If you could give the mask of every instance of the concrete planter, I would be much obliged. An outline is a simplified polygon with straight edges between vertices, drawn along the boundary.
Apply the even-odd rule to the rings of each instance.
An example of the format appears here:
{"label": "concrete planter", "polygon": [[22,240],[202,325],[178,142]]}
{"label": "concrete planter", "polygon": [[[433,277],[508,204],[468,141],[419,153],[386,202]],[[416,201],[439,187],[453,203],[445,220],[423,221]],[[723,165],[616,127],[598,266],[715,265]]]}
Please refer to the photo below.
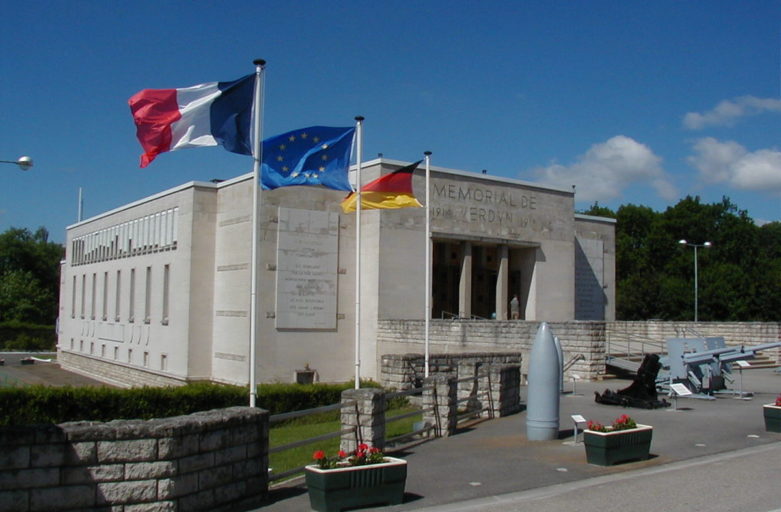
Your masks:
{"label": "concrete planter", "polygon": [[653,430],[652,426],[638,424],[637,428],[617,431],[601,432],[589,430],[584,430],[584,443],[586,451],[587,462],[591,464],[607,466],[632,460],[644,460],[649,458],[650,448]]}
{"label": "concrete planter", "polygon": [[781,433],[781,406],[777,406],[773,404],[767,404],[763,406],[765,426],[766,431]]}
{"label": "concrete planter", "polygon": [[331,469],[321,469],[316,465],[310,465],[305,468],[306,481],[312,509],[321,512],[339,512],[344,509],[362,507],[373,505],[387,505],[402,504],[407,473],[407,461],[391,457],[385,457],[385,463],[360,466],[350,466]]}

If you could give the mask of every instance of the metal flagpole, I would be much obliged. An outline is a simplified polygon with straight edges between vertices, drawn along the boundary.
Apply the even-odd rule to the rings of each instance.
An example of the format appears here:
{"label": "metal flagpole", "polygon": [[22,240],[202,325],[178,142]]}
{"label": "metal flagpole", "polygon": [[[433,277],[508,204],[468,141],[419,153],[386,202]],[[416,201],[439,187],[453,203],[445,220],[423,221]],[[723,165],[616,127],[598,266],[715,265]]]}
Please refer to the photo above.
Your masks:
{"label": "metal flagpole", "polygon": [[262,206],[261,181],[262,147],[262,122],[263,76],[266,60],[257,59],[252,62],[256,67],[256,76],[252,116],[253,122],[253,200],[252,223],[251,264],[250,321],[249,370],[249,406],[254,408],[256,404],[257,387],[255,366],[256,358],[257,326],[258,322],[257,313],[257,286],[259,253],[258,244],[259,212]]}
{"label": "metal flagpole", "polygon": [[431,296],[431,239],[430,216],[430,158],[432,153],[429,151],[424,152],[425,158],[425,213],[426,217],[425,226],[425,238],[426,242],[425,251],[425,310],[424,314],[425,322],[425,339],[424,376],[429,378],[429,339],[431,308],[430,304]]}
{"label": "metal flagpole", "polygon": [[360,307],[361,285],[361,217],[362,203],[361,188],[362,184],[361,179],[362,155],[362,124],[365,118],[361,116],[356,116],[356,139],[357,143],[356,158],[356,195],[357,199],[356,214],[356,275],[355,308],[355,389],[360,389],[360,317],[361,311]]}

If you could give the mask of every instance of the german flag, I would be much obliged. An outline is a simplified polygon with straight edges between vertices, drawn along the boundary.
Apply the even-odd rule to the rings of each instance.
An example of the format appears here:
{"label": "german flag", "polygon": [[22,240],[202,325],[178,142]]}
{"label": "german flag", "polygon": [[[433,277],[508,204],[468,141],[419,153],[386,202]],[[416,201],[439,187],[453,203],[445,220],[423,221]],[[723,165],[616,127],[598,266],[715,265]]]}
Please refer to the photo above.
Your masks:
{"label": "german flag", "polygon": [[[361,209],[396,209],[410,207],[423,207],[415,197],[412,191],[412,174],[422,160],[414,163],[375,180],[361,187]],[[347,195],[340,205],[345,214],[357,211],[357,196],[354,192]]]}

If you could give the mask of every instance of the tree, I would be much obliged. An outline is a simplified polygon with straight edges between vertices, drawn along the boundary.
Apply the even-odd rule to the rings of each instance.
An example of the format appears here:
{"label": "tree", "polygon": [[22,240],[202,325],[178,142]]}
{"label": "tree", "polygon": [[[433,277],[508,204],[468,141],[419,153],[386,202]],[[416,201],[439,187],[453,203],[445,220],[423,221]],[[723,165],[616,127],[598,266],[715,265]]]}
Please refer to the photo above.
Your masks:
{"label": "tree", "polygon": [[712,247],[698,249],[698,318],[705,321],[778,321],[781,316],[781,223],[776,222],[757,227],[746,211],[741,210],[726,197],[714,204],[702,204],[699,197],[688,196],[661,213],[644,206],[624,205],[616,211],[616,244],[617,318],[624,320],[640,320],[652,318],[675,320],[689,320],[693,318],[694,300],[694,276],[693,251],[678,244],[681,238],[698,245],[710,240]]}
{"label": "tree", "polygon": [[62,245],[48,241],[48,231],[42,227],[33,233],[27,229],[11,228],[0,235],[0,321],[16,320],[24,322],[54,325],[57,315],[59,275],[59,265],[64,253]]}

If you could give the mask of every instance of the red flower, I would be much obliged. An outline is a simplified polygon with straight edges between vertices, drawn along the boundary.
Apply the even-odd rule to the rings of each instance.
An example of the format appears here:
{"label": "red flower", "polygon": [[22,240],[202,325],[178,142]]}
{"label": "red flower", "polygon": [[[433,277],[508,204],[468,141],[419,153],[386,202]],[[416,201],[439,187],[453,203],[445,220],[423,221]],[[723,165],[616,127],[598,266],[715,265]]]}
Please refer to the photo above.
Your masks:
{"label": "red flower", "polygon": [[316,450],[313,455],[313,459],[317,461],[325,458],[326,456],[324,451],[322,450]]}
{"label": "red flower", "polygon": [[341,459],[347,458],[348,454],[342,450],[340,450],[337,455]]}

